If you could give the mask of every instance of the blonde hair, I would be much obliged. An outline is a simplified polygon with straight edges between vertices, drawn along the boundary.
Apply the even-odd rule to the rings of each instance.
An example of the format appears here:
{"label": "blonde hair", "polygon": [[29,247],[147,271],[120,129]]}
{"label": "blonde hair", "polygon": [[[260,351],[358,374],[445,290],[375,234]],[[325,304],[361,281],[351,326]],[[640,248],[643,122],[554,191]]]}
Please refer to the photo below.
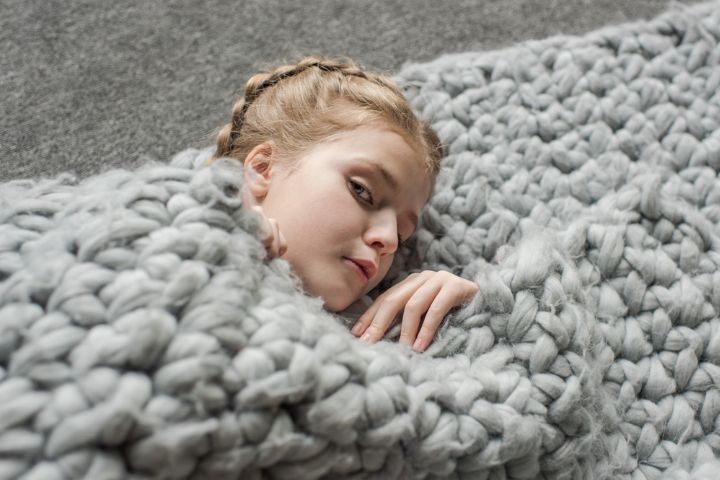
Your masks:
{"label": "blonde hair", "polygon": [[374,123],[381,123],[397,132],[422,154],[422,162],[431,179],[437,176],[443,151],[439,138],[431,126],[417,117],[399,87],[389,77],[364,71],[352,62],[342,62],[316,57],[308,57],[293,65],[283,65],[269,72],[255,74],[247,82],[243,96],[234,104],[231,121],[222,127],[217,136],[217,148],[212,160],[222,157],[232,157],[242,161],[255,146],[271,140],[281,153],[297,153],[336,134]]}

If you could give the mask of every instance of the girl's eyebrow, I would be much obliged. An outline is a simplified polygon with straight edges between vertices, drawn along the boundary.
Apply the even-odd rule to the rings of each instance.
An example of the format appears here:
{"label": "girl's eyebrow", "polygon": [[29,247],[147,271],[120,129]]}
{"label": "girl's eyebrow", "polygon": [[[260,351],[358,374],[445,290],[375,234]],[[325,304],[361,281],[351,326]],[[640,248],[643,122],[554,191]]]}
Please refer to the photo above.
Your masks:
{"label": "girl's eyebrow", "polygon": [[[389,184],[392,189],[396,191],[398,190],[399,183],[396,178],[392,176],[388,170],[381,164],[372,160],[363,158],[362,161],[380,172],[381,175],[387,184]],[[408,212],[413,225],[413,229],[417,228],[418,220],[418,216],[413,212]]]}
{"label": "girl's eyebrow", "polygon": [[384,166],[374,161],[367,159],[362,159],[363,162],[366,163],[380,172],[384,180],[395,190],[397,190],[399,185],[398,181],[394,178]]}

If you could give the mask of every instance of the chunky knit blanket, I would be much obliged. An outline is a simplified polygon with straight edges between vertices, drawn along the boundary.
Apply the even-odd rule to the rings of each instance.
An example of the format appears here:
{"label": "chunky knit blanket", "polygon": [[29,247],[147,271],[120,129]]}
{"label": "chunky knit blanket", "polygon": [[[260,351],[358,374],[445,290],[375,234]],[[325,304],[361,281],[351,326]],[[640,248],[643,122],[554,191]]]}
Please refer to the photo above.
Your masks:
{"label": "chunky knit blanket", "polygon": [[114,171],[79,182],[68,176],[39,181],[15,181],[0,186],[0,479],[163,479],[466,478],[470,479],[715,478],[720,470],[720,183],[720,3],[697,6],[647,23],[603,30],[583,38],[553,38],[498,52],[449,56],[428,64],[406,66],[399,75],[415,108],[437,127],[450,152],[415,238],[402,249],[384,287],[416,269],[446,269],[478,282],[481,292],[467,305],[453,312],[427,353],[415,354],[392,339],[368,346],[350,335],[344,317],[323,311],[319,300],[303,294],[284,259],[265,260],[255,217],[238,200],[242,167],[226,160],[205,167],[210,150],[184,150],[168,165],[150,165],[134,172]]}

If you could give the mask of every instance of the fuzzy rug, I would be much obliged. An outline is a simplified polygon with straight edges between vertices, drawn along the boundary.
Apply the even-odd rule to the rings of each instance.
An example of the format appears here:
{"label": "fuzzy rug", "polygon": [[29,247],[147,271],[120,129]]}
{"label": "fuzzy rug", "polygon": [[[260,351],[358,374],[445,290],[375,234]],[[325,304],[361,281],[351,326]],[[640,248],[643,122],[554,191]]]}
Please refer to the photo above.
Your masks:
{"label": "fuzzy rug", "polygon": [[255,218],[242,208],[236,195],[242,171],[229,161],[203,167],[211,150],[186,150],[167,164],[102,174],[79,183],[69,176],[0,184],[0,479],[284,479],[343,478],[592,479],[712,479],[720,467],[720,201],[720,4],[712,3],[676,12],[651,22],[608,29],[580,38],[553,38],[502,51],[448,56],[428,64],[406,66],[398,75],[416,109],[436,126],[449,148],[434,196],[422,216],[420,229],[399,256],[384,286],[419,268],[446,269],[479,282],[480,292],[471,303],[453,313],[426,354],[417,354],[389,339],[369,347],[349,334],[346,319],[323,311],[319,300],[301,293],[284,260],[264,261]]}

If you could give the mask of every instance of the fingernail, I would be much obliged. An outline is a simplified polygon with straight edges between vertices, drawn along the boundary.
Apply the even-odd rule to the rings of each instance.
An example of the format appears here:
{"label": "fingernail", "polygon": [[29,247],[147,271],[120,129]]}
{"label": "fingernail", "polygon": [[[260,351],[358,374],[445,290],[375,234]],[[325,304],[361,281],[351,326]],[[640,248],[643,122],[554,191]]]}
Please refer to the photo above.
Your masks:
{"label": "fingernail", "polygon": [[425,339],[421,337],[418,337],[414,343],[412,348],[416,351],[420,352],[424,350],[425,346]]}
{"label": "fingernail", "polygon": [[362,330],[361,328],[362,324],[358,322],[352,327],[351,332],[352,334],[356,335],[356,336],[360,334]]}
{"label": "fingernail", "polygon": [[368,344],[371,340],[370,334],[366,332],[366,333],[363,334],[360,339],[361,341],[368,342]]}

